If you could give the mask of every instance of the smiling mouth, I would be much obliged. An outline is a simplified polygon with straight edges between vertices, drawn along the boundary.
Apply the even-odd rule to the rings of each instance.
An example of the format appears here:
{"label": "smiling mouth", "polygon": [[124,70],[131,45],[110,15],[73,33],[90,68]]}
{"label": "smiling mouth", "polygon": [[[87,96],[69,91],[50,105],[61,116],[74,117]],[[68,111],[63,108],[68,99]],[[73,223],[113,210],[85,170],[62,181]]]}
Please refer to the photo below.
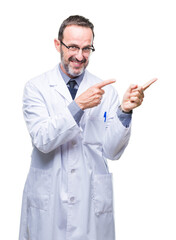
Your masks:
{"label": "smiling mouth", "polygon": [[71,57],[70,56],[69,61],[74,63],[80,65],[83,63],[86,63],[86,59],[84,57],[80,62],[77,58],[73,57]]}
{"label": "smiling mouth", "polygon": [[73,66],[77,67],[81,67],[83,64],[84,63],[72,61]]}

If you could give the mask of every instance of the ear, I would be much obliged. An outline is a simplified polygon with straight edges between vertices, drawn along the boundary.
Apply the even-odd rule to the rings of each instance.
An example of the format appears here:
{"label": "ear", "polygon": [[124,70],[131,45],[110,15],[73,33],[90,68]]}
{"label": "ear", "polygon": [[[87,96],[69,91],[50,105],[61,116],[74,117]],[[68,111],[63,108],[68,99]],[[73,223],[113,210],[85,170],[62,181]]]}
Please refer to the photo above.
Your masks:
{"label": "ear", "polygon": [[59,40],[58,39],[54,39],[54,44],[56,49],[60,54],[60,45],[61,45]]}

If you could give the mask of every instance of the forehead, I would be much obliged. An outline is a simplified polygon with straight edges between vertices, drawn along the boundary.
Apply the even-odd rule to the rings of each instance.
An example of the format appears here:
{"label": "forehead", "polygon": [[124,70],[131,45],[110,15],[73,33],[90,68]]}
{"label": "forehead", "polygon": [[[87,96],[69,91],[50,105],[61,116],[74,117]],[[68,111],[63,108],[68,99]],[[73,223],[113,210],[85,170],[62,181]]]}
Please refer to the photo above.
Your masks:
{"label": "forehead", "polygon": [[70,25],[65,28],[63,35],[63,40],[67,42],[67,43],[84,44],[92,44],[93,38],[92,30],[90,28],[86,27],[79,26],[75,25]]}

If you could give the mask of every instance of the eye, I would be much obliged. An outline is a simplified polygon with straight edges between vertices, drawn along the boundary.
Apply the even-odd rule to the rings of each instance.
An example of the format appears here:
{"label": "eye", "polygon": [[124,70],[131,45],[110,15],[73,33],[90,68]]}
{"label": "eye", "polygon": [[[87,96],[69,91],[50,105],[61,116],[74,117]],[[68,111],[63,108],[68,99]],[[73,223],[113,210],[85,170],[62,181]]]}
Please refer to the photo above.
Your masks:
{"label": "eye", "polygon": [[79,49],[79,47],[75,46],[69,46],[69,50],[74,51],[78,51]]}
{"label": "eye", "polygon": [[83,48],[83,51],[86,52],[90,52],[91,50],[91,48],[90,47],[87,47]]}

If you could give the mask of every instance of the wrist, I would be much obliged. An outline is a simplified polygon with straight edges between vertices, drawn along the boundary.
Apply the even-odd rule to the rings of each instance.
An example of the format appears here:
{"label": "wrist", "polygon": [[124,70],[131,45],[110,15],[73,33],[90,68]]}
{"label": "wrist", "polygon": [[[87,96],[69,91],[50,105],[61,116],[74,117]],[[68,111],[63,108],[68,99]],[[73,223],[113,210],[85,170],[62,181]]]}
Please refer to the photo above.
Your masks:
{"label": "wrist", "polygon": [[129,110],[125,109],[121,104],[119,107],[122,112],[127,114],[131,114],[132,112],[132,110]]}
{"label": "wrist", "polygon": [[76,99],[74,100],[76,103],[80,108],[80,109],[85,110],[85,108],[83,104],[79,102],[80,101]]}

